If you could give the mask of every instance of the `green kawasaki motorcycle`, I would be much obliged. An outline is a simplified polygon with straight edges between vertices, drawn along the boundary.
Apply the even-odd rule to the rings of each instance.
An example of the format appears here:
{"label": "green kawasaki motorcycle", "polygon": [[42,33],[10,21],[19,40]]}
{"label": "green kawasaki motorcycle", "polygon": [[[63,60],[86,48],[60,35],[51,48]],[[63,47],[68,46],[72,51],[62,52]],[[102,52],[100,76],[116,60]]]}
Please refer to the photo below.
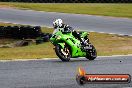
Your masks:
{"label": "green kawasaki motorcycle", "polygon": [[[81,42],[79,41],[81,40],[79,40],[73,36],[72,32],[68,32],[66,33],[62,32],[62,28],[57,28],[59,29],[55,29],[51,38],[50,39],[51,43],[56,47],[54,48],[57,56],[63,61],[68,62],[66,61],[70,61],[70,58],[83,57],[85,57],[90,60],[94,60],[97,56],[97,53],[95,48],[90,42],[89,44],[89,40],[85,46],[82,46]],[[80,32],[81,38],[86,39],[88,37],[88,33],[86,32]]]}

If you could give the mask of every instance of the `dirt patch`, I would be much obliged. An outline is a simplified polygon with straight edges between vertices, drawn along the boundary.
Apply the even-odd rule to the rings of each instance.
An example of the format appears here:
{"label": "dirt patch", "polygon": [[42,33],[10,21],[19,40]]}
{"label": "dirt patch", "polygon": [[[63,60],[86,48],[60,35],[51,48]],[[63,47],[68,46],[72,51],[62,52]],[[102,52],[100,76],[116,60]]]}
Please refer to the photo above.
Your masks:
{"label": "dirt patch", "polygon": [[0,8],[14,8],[12,6],[4,5],[0,5]]}
{"label": "dirt patch", "polygon": [[6,44],[8,45],[0,45],[0,48],[12,48],[14,47],[10,44]]}
{"label": "dirt patch", "polygon": [[132,46],[121,46],[123,47],[118,47],[118,50],[132,50]]}

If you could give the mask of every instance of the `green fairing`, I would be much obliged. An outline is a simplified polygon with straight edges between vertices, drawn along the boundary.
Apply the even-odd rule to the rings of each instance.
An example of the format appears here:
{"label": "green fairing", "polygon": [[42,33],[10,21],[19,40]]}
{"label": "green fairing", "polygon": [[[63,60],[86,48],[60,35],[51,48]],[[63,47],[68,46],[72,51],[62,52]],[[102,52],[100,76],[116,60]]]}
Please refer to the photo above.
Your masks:
{"label": "green fairing", "polygon": [[88,35],[89,35],[88,32],[82,32],[81,37],[83,38]]}
{"label": "green fairing", "polygon": [[[82,51],[80,41],[73,36],[72,33],[73,32],[67,33],[62,33],[62,31],[61,30],[63,29],[60,29],[56,32],[52,34],[54,35],[50,38],[50,41],[55,45],[59,45],[63,48],[64,48],[66,43],[69,47],[71,51],[70,50],[72,58],[75,57],[85,57],[86,56],[86,52]],[[89,34],[86,32],[82,32],[81,37],[84,37]]]}

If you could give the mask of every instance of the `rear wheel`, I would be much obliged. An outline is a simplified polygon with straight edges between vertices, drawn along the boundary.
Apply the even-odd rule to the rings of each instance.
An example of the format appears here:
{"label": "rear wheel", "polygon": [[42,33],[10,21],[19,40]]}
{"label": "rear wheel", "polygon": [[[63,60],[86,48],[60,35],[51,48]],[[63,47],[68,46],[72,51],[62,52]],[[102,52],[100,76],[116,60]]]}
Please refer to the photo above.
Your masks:
{"label": "rear wheel", "polygon": [[71,56],[70,51],[68,46],[65,46],[64,49],[59,45],[56,45],[55,50],[56,54],[62,61],[66,62],[70,61]]}
{"label": "rear wheel", "polygon": [[88,51],[87,52],[86,58],[90,60],[94,60],[97,56],[97,52],[94,46],[92,44],[91,48],[92,46],[92,49]]}

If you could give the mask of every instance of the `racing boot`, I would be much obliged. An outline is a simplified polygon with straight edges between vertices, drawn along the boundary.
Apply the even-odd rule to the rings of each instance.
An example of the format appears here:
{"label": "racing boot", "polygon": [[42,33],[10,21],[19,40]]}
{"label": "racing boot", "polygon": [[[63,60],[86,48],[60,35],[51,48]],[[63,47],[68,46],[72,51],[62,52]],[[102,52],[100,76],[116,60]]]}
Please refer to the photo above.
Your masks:
{"label": "racing boot", "polygon": [[86,40],[82,42],[82,47],[84,51],[87,51],[92,50],[92,44],[88,43],[88,40]]}

